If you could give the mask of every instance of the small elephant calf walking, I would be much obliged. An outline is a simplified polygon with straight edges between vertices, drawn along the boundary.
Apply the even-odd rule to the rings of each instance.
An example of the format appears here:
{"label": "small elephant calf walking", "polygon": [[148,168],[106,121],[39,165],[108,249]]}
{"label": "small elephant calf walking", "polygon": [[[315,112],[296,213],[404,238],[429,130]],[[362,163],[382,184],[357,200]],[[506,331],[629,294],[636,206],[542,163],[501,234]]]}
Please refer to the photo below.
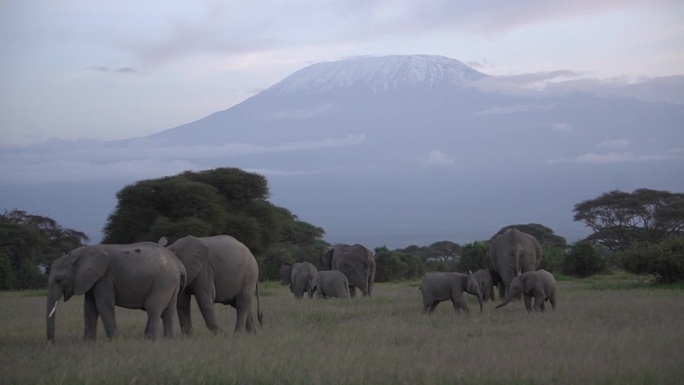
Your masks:
{"label": "small elephant calf walking", "polygon": [[480,307],[480,312],[482,312],[482,295],[479,286],[472,273],[468,274],[464,274],[452,272],[428,272],[424,278],[420,286],[423,302],[423,309],[422,314],[428,313],[428,316],[432,314],[439,302],[451,300],[455,311],[458,313],[462,307],[468,314],[469,310],[467,304],[463,297],[463,292],[475,295],[478,299]]}
{"label": "small elephant calf walking", "polygon": [[315,284],[310,289],[310,295],[316,294],[317,298],[328,298],[332,297],[343,298],[350,298],[349,283],[347,277],[341,272],[337,270],[328,270],[324,271],[319,271],[316,277]]}
{"label": "small elephant calf walking", "polygon": [[[553,275],[542,268],[541,270],[526,272],[517,276],[511,281],[510,290],[505,299],[502,303],[496,306],[497,309],[506,305],[515,297],[523,293],[525,306],[528,312],[535,311],[545,311],[544,302],[548,300],[551,304],[553,310],[556,306],[556,300],[557,284]],[[534,296],[534,304],[532,307],[531,300]]]}

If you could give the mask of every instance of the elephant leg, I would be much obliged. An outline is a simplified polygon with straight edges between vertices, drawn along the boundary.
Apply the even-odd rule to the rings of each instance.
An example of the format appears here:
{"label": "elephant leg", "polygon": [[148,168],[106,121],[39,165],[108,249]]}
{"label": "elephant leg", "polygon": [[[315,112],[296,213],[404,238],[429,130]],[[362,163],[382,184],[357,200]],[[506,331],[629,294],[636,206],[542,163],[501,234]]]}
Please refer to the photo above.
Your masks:
{"label": "elephant leg", "polygon": [[164,338],[173,338],[174,336],[173,324],[174,312],[174,306],[169,305],[164,310],[161,315],[163,326],[163,334]]}
{"label": "elephant leg", "polygon": [[191,336],[193,333],[193,328],[191,314],[191,295],[184,291],[178,295],[177,305],[177,309],[181,331],[182,335],[187,336]]}
{"label": "elephant leg", "polygon": [[96,340],[97,330],[97,325],[99,317],[99,312],[92,292],[90,291],[86,293],[84,301],[84,340],[88,341],[92,341]]}
{"label": "elephant leg", "polygon": [[435,310],[439,303],[439,301],[433,301],[431,305],[429,306],[428,315],[431,316]]}
{"label": "elephant leg", "polygon": [[246,325],[246,332],[249,333],[255,333],[256,331],[252,313],[250,310],[247,314]]}
{"label": "elephant leg", "polygon": [[543,311],[541,312],[545,311],[545,304],[546,300],[543,300],[541,303],[539,309],[540,307],[540,311]]}
{"label": "elephant leg", "polygon": [[460,313],[460,309],[463,309],[468,315],[469,313],[469,309],[467,304],[462,295],[461,297],[452,299],[452,303],[454,308],[457,314]]}
{"label": "elephant leg", "polygon": [[524,294],[524,301],[527,312],[531,312],[532,310],[531,300],[531,296],[527,294]]}
{"label": "elephant leg", "polygon": [[540,311],[542,305],[545,298],[545,294],[542,292],[537,291],[534,295],[535,300],[534,301],[534,311]]}
{"label": "elephant leg", "polygon": [[115,314],[115,301],[113,296],[108,294],[102,295],[103,291],[107,291],[106,287],[105,289],[95,290],[93,292],[93,296],[95,299],[95,304],[103,323],[106,335],[109,339],[115,338],[118,329]]}
{"label": "elephant leg", "polygon": [[[177,289],[172,291],[169,297],[168,286],[157,283],[145,300],[145,310],[147,313],[147,325],[145,328],[145,337],[149,339],[153,339],[157,337],[160,321],[164,321],[164,337],[169,331],[165,328],[172,322],[175,311],[172,303],[177,302]],[[170,329],[171,336],[173,336],[173,328]],[[170,313],[163,314],[168,311]]]}
{"label": "elephant leg", "polygon": [[236,305],[237,317],[234,332],[239,333],[246,331],[246,325],[248,314],[251,313],[251,304],[252,296],[250,290],[244,290],[240,293],[239,293],[236,301]]}
{"label": "elephant leg", "polygon": [[550,297],[549,300],[550,304],[551,302],[552,310],[555,310],[556,306],[556,297],[554,292]]}
{"label": "elephant leg", "polygon": [[350,297],[353,298],[355,297],[356,293],[356,286],[349,286]]}
{"label": "elephant leg", "polygon": [[222,331],[217,324],[215,308],[214,304],[215,302],[213,295],[200,294],[199,296],[196,292],[195,296],[197,300],[198,306],[205,322],[206,327],[213,333],[215,334]]}

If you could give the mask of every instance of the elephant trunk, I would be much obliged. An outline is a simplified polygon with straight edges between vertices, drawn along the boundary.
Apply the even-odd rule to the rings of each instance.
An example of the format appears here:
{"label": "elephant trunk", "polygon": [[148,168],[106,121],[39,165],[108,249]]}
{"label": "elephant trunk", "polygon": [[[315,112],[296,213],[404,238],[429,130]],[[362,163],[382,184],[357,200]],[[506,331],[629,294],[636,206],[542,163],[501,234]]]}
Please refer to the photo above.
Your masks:
{"label": "elephant trunk", "polygon": [[478,290],[476,295],[479,303],[480,310],[481,314],[483,310],[483,296],[480,290]]}
{"label": "elephant trunk", "polygon": [[508,303],[512,301],[513,297],[509,291],[506,296],[504,300],[501,303],[496,306],[496,309],[506,306]]}
{"label": "elephant trunk", "polygon": [[46,311],[46,325],[47,341],[54,343],[55,329],[56,310],[57,304],[62,297],[62,293],[57,286],[51,285],[48,293]]}

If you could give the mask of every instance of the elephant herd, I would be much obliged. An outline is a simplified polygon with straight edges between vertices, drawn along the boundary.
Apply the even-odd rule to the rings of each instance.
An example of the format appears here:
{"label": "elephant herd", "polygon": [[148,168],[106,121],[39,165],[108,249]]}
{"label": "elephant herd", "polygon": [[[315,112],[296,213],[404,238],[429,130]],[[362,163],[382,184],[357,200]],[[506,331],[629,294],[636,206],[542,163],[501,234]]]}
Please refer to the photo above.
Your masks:
{"label": "elephant herd", "polygon": [[158,322],[161,317],[164,337],[173,337],[173,317],[177,310],[182,333],[190,336],[193,331],[190,310],[191,296],[195,296],[207,328],[216,334],[219,330],[213,304],[218,303],[230,305],[237,310],[235,332],[253,331],[255,327],[251,309],[253,298],[257,300],[257,319],[262,323],[258,291],[258,266],[255,258],[246,246],[234,238],[226,235],[201,238],[187,236],[166,247],[167,240],[163,236],[159,243],[145,242],[131,244],[82,246],[55,260],[51,267],[48,283],[47,310],[47,339],[54,343],[56,308],[61,299],[67,301],[71,296],[85,294],[84,305],[84,340],[96,340],[98,318],[101,318],[108,338],[115,337],[117,330],[115,307],[146,310],[148,319],[144,335],[149,338],[155,338]]}
{"label": "elephant herd", "polygon": [[315,293],[318,298],[346,298],[355,297],[357,288],[361,291],[363,296],[371,296],[376,270],[376,264],[373,252],[364,246],[359,244],[351,245],[339,244],[324,250],[322,258],[324,270],[319,271],[314,265],[308,262],[301,262],[293,264],[285,263],[281,266],[280,271],[281,282],[287,284],[297,300],[302,299],[306,292],[311,299]]}
{"label": "elephant herd", "polygon": [[[96,340],[98,321],[101,317],[108,339],[116,336],[115,306],[145,310],[148,317],[145,333],[146,338],[154,338],[161,318],[164,337],[173,337],[173,316],[177,312],[182,334],[187,336],[193,333],[191,317],[191,296],[195,297],[207,328],[214,333],[220,332],[213,304],[219,303],[235,307],[237,315],[234,332],[250,332],[256,329],[251,309],[255,298],[257,305],[257,320],[262,323],[258,289],[259,269],[255,258],[246,246],[234,238],[226,235],[209,237],[186,236],[169,245],[164,236],[157,243],[145,242],[122,245],[104,245],[82,246],[55,260],[51,266],[48,284],[46,328],[48,341],[54,342],[56,309],[60,300],[68,301],[73,295],[84,295],[84,340]],[[439,302],[450,300],[458,313],[462,309],[468,312],[468,307],[463,297],[464,292],[476,296],[482,312],[483,301],[494,300],[494,286],[498,286],[501,302],[496,308],[503,307],[522,294],[527,311],[544,310],[544,302],[549,301],[553,309],[556,305],[556,282],[552,274],[544,270],[538,270],[542,255],[539,243],[533,236],[514,229],[509,229],[493,239],[490,246],[491,268],[468,273],[428,272],[419,286],[423,301],[423,314],[432,314]],[[353,298],[358,288],[364,296],[371,296],[376,270],[374,253],[362,245],[347,245],[339,244],[325,250],[322,257],[323,270],[319,270],[309,262],[282,265],[280,270],[281,280],[287,284],[297,300],[302,299],[305,293],[318,298]]]}
{"label": "elephant herd", "polygon": [[440,302],[450,300],[456,312],[462,310],[469,311],[467,304],[463,297],[464,292],[476,296],[482,312],[483,301],[495,300],[494,286],[498,286],[501,303],[496,306],[497,309],[507,305],[515,298],[523,297],[527,311],[544,311],[547,300],[555,310],[557,285],[555,279],[551,273],[543,269],[539,269],[542,257],[542,249],[537,239],[530,235],[516,229],[507,229],[493,239],[490,245],[489,256],[492,268],[479,270],[474,273],[470,272],[468,274],[444,272],[431,272],[426,274],[420,286],[423,303],[423,314],[431,314]]}

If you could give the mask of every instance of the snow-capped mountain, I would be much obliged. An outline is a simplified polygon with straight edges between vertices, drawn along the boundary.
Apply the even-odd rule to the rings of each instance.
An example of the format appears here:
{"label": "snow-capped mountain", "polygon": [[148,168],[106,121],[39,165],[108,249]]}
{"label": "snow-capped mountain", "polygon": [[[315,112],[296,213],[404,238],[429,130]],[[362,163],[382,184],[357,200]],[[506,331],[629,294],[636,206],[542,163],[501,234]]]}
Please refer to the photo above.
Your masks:
{"label": "snow-capped mountain", "polygon": [[[145,137],[97,145],[41,147],[24,152],[0,153],[4,160],[2,177],[12,172],[29,181],[33,174],[55,179],[66,175],[68,182],[38,188],[34,185],[2,186],[0,200],[10,209],[15,207],[51,216],[65,226],[86,231],[95,241],[115,203],[115,193],[130,182],[193,170],[230,166],[255,171],[268,176],[273,203],[287,208],[304,220],[325,229],[328,241],[395,247],[422,245],[446,239],[459,242],[487,239],[505,225],[534,222],[544,224],[572,242],[587,234],[585,228],[572,220],[572,205],[614,189],[629,191],[642,187],[684,192],[684,129],[684,105],[609,96],[621,88],[611,88],[609,93],[573,92],[504,92],[490,86],[498,81],[453,59],[437,56],[403,56],[363,57],[310,65],[240,104],[192,122]],[[73,206],[90,215],[73,217]],[[657,92],[657,82],[648,92]]]}
{"label": "snow-capped mountain", "polygon": [[441,56],[425,55],[393,55],[379,57],[367,56],[332,62],[326,62],[314,64],[296,72],[265,91],[264,94],[280,95],[296,93],[315,94],[337,89],[343,89],[355,87],[366,88],[375,92],[393,90],[408,86],[423,86],[428,87],[450,85],[461,86],[488,76],[477,71],[457,60]]}

